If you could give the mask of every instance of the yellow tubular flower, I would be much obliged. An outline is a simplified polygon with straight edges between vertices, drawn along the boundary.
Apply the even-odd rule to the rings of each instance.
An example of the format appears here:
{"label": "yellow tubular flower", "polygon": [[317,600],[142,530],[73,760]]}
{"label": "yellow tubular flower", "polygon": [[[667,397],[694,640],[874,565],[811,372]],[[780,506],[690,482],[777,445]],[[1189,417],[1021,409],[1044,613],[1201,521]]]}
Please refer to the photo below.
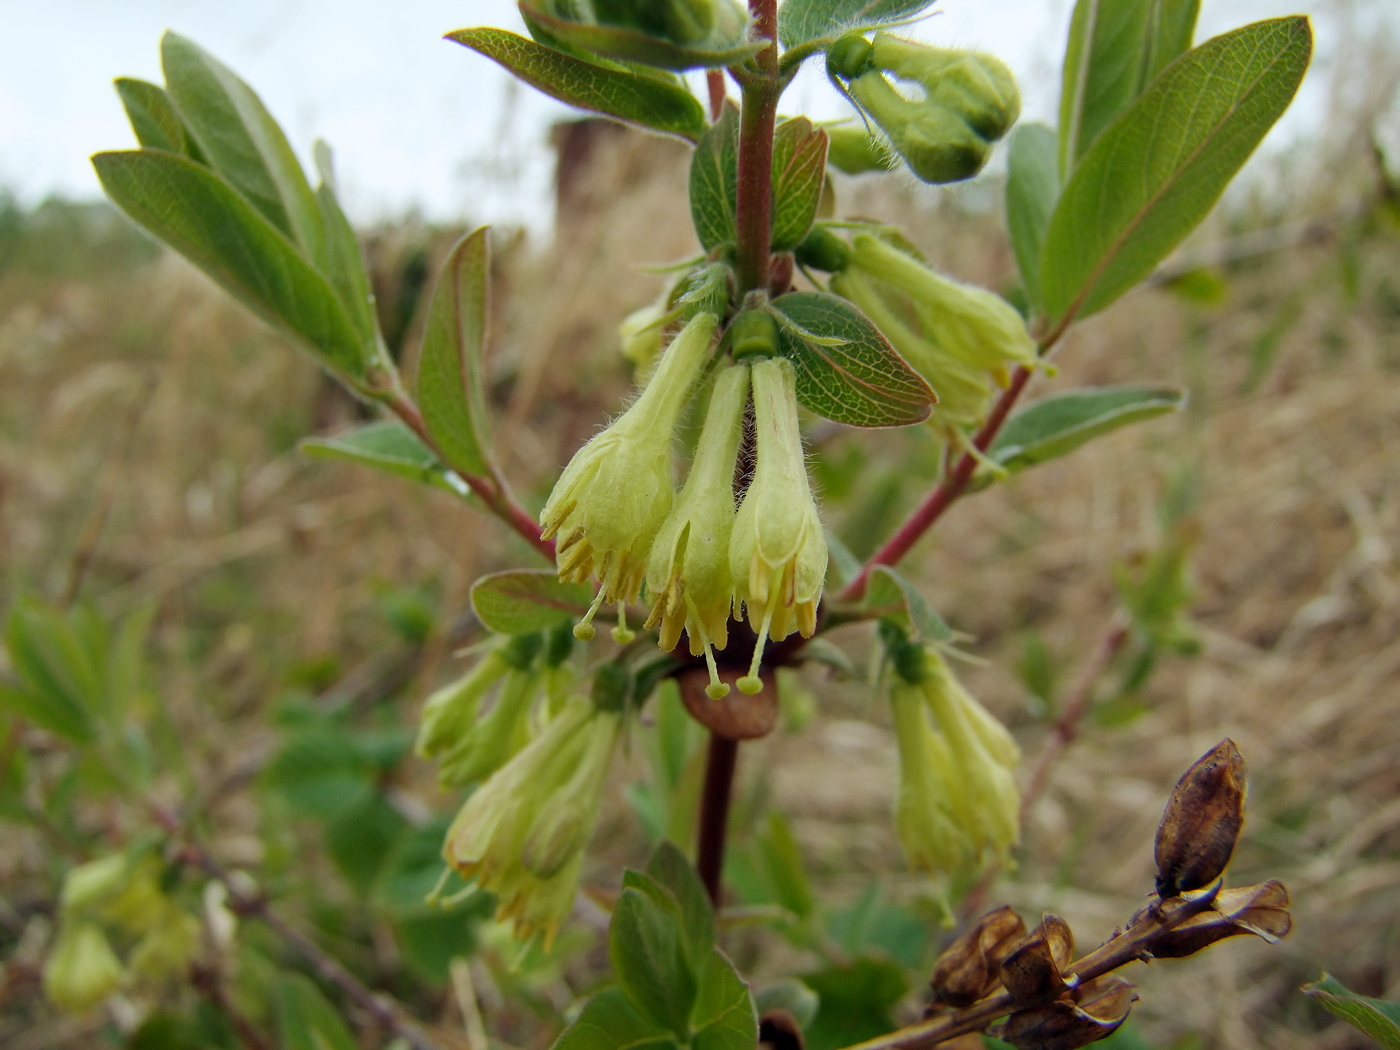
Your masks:
{"label": "yellow tubular flower", "polygon": [[512,667],[500,649],[490,651],[462,678],[434,692],[425,703],[421,716],[415,751],[420,758],[434,758],[453,748],[473,728],[481,699]]}
{"label": "yellow tubular flower", "polygon": [[653,547],[647,580],[654,603],[646,628],[660,626],[660,648],[669,652],[677,646],[682,628],[686,629],[691,655],[705,655],[712,681],[707,691],[716,699],[728,694],[728,687],[719,682],[712,649],[724,649],[727,643],[727,624],[733,604],[733,586],[728,553],[735,516],[733,478],[749,384],[749,366],[740,363],[725,370],[716,380],[694,461],[680,494]]}
{"label": "yellow tubular flower", "polygon": [[766,639],[783,639],[797,629],[805,638],[813,634],[827,566],[828,550],[809,484],[799,430],[793,366],[784,358],[768,358],[751,366],[756,440],[755,474],[737,513],[730,545],[730,567],[737,597],[744,602],[750,624],[759,635],[748,676],[739,680],[740,691],[753,695],[762,689],[758,674]]}
{"label": "yellow tubular flower", "polygon": [[557,568],[561,580],[582,582],[595,575],[602,582],[595,605],[577,633],[582,637],[592,637],[591,615],[603,601],[624,603],[637,600],[653,540],[672,506],[673,490],[671,458],[673,433],[692,386],[708,357],[717,321],[713,314],[699,313],[677,336],[665,351],[651,381],[624,414],[577,452],[553,489],[540,517],[545,538],[558,535]]}
{"label": "yellow tubular flower", "polygon": [[113,951],[106,936],[98,926],[90,922],[65,922],[61,927],[55,947],[46,960],[43,975],[45,993],[54,1006],[65,1012],[82,1013],[98,1005],[120,986],[125,976],[125,970]]}

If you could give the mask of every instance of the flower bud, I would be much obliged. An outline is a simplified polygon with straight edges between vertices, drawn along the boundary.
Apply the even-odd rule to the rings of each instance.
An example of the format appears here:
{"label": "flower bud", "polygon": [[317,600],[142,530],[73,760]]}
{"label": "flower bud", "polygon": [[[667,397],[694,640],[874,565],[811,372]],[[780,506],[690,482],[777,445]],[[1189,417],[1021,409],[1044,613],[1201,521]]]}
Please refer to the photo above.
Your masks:
{"label": "flower bud", "polygon": [[115,895],[125,886],[129,876],[129,860],[125,853],[116,853],[81,864],[71,869],[65,877],[60,897],[62,908],[66,911],[88,909]]}
{"label": "flower bud", "polygon": [[728,689],[715,689],[718,681],[712,649],[723,649],[727,644],[727,624],[735,597],[728,552],[735,518],[733,479],[749,385],[749,366],[738,364],[721,372],[715,384],[694,459],[684,486],[653,547],[648,574],[648,590],[654,602],[647,628],[661,624],[659,647],[668,652],[676,647],[683,626],[687,632],[692,655],[704,655],[710,668],[711,688],[722,696]]}
{"label": "flower bud", "polygon": [[935,1002],[957,1008],[965,1007],[991,993],[1000,981],[1000,968],[1011,951],[1026,934],[1024,922],[1010,907],[1004,906],[982,916],[975,926],[948,946],[937,958],[930,981]]}
{"label": "flower bud", "polygon": [[777,321],[771,313],[763,309],[747,309],[737,315],[731,323],[729,330],[731,355],[737,361],[753,356],[771,357],[777,354],[779,349],[779,335]]}
{"label": "flower bud", "polygon": [[591,837],[597,819],[608,769],[621,720],[617,714],[600,714],[588,722],[584,730],[587,737],[583,752],[573,773],[557,794],[556,800],[543,810],[524,838],[521,861],[530,872],[542,879],[553,877],[575,856],[581,854]]}
{"label": "flower bud", "polygon": [[885,70],[900,78],[918,83],[926,93],[926,101],[954,115],[986,141],[995,141],[1003,137],[1020,114],[1019,93],[1012,75],[1003,62],[988,54],[934,47],[881,32],[875,35],[870,61],[874,67]]}
{"label": "flower bud", "polygon": [[899,92],[879,70],[873,69],[848,82],[848,90],[857,103],[889,137],[891,144],[920,180],[930,183],[945,183],[963,180],[977,175],[991,155],[991,145],[954,113],[926,101],[912,101]]}
{"label": "flower bud", "polygon": [[662,349],[663,329],[668,314],[660,304],[653,303],[632,312],[619,325],[618,333],[622,354],[634,367],[639,374],[649,369]]}
{"label": "flower bud", "polygon": [[828,160],[830,165],[849,175],[856,175],[872,171],[888,171],[897,164],[897,158],[893,158],[886,147],[862,127],[847,125],[826,128],[829,137]]}
{"label": "flower bud", "polygon": [[813,634],[826,571],[828,552],[821,523],[810,489],[799,428],[793,366],[786,358],[773,357],[751,365],[756,442],[755,474],[736,514],[728,557],[737,597],[743,601],[750,624],[759,636],[748,676],[738,682],[741,691],[753,695],[763,687],[757,673],[767,639],[781,640],[797,629],[805,638]]}
{"label": "flower bud", "polygon": [[1116,974],[1107,974],[1074,988],[1067,998],[1014,1013],[1003,1023],[999,1036],[1022,1050],[1074,1050],[1110,1036],[1126,1019],[1133,1003],[1138,997],[1132,984]]}
{"label": "flower bud", "polygon": [[1190,767],[1177,783],[1158,829],[1155,845],[1158,896],[1163,899],[1210,884],[1223,872],[1230,858],[1242,827],[1245,790],[1245,776],[1243,759],[1233,741],[1226,739]]}
{"label": "flower bud", "polygon": [[101,929],[91,922],[65,923],[61,926],[56,945],[44,965],[43,980],[45,993],[54,1006],[66,1012],[82,1013],[95,1007],[120,986],[126,973]]}
{"label": "flower bud", "polygon": [[434,758],[454,747],[468,734],[474,725],[480,700],[510,669],[510,665],[498,649],[487,653],[465,676],[433,693],[423,706],[415,749],[416,754],[424,758]]}
{"label": "flower bud", "polygon": [[509,668],[496,703],[484,717],[473,721],[441,758],[438,770],[438,782],[443,788],[463,786],[482,780],[498,769],[527,743],[529,726],[528,714],[543,682],[542,674],[534,671]]}
{"label": "flower bud", "polygon": [[835,234],[828,226],[818,223],[812,229],[795,251],[796,260],[806,266],[832,273],[837,273],[844,270],[849,262],[850,248],[843,239]]}
{"label": "flower bud", "polygon": [[594,0],[595,13],[600,24],[637,29],[677,44],[688,45],[699,43],[709,36],[715,25],[717,0]]}
{"label": "flower bud", "polygon": [[151,928],[137,944],[130,957],[130,965],[133,972],[141,976],[156,979],[175,977],[184,973],[199,950],[200,924],[195,917],[184,912],[172,901],[167,901],[162,921]]}
{"label": "flower bud", "polygon": [[636,599],[644,576],[652,542],[670,510],[673,494],[671,459],[673,433],[691,388],[707,358],[717,322],[713,314],[699,313],[669,345],[645,390],[619,419],[580,449],[558,480],[540,516],[545,538],[558,534],[557,565],[560,579],[581,582],[597,575],[602,585],[585,627],[601,601],[629,602]]}

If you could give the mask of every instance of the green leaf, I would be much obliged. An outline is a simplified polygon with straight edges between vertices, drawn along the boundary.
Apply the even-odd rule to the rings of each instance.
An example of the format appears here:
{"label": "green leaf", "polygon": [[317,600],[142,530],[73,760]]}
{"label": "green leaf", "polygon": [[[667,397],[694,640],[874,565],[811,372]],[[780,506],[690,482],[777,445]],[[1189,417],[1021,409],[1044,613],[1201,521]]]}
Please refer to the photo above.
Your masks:
{"label": "green leaf", "polygon": [[636,887],[628,886],[619,895],[609,928],[609,959],[619,985],[644,1015],[684,1040],[688,1038],[690,1010],[696,999],[696,977],[690,970],[685,954],[682,934],[677,918],[650,896]]}
{"label": "green leaf", "polygon": [[771,811],[765,832],[758,841],[758,847],[777,903],[800,919],[808,917],[814,910],[814,896],[800,852],[787,821],[776,811]]}
{"label": "green leaf", "polygon": [[593,996],[573,1023],[562,1034],[552,1050],[677,1050],[677,1043],[666,1030],[647,1019],[619,988],[609,988]]}
{"label": "green leaf", "polygon": [[782,121],[776,128],[773,149],[773,221],[772,250],[788,251],[800,244],[810,231],[820,204],[825,183],[828,134],[824,129],[815,127],[805,116]]}
{"label": "green leaf", "polygon": [[322,169],[322,181],[315,194],[327,237],[326,274],[340,296],[366,347],[377,346],[379,341],[378,324],[372,289],[358,240],[336,197],[329,148],[319,139],[315,145],[318,164]]}
{"label": "green leaf", "polygon": [[161,39],[161,57],[169,94],[210,166],[221,175],[274,225],[298,244],[311,262],[323,273],[327,271],[327,242],[320,209],[302,168],[282,131],[254,91],[231,70],[193,42],[168,30]]}
{"label": "green leaf", "polygon": [[1316,982],[1303,986],[1302,991],[1320,1005],[1363,1033],[1386,1050],[1400,1050],[1400,1003],[1359,996],[1348,989],[1327,972]]}
{"label": "green leaf", "polygon": [[290,240],[220,177],[191,159],[156,150],[101,152],[92,158],[104,190],[131,219],[184,255],[229,292],[265,320],[292,335],[332,367],[352,377],[363,377],[370,353],[335,289],[304,257]]}
{"label": "green leaf", "polygon": [[864,608],[882,617],[893,617],[904,627],[910,629],[914,641],[945,641],[952,638],[951,628],[932,607],[917,588],[891,566],[876,565],[871,574],[864,601]]}
{"label": "green leaf", "polygon": [[454,31],[447,37],[497,62],[519,79],[562,102],[658,132],[672,134],[695,142],[707,127],[703,105],[686,88],[640,74],[600,67],[549,48],[519,35],[494,28],[484,27]]}
{"label": "green leaf", "polygon": [[779,39],[785,49],[823,38],[834,38],[851,29],[884,27],[911,20],[932,4],[935,0],[785,0],[779,10]]}
{"label": "green leaf", "polygon": [[431,301],[418,371],[418,399],[425,423],[437,446],[454,467],[469,474],[484,475],[489,473],[487,417],[483,368],[489,298],[490,267],[488,229],[483,227],[459,239],[442,266]]}
{"label": "green leaf", "polygon": [[102,711],[105,695],[101,669],[67,620],[56,610],[30,599],[19,599],[12,609],[5,627],[5,640],[11,665],[22,681],[21,687],[0,686],[0,708],[8,709],[75,744],[89,744],[97,739],[97,717]]}
{"label": "green leaf", "polygon": [[329,854],[342,875],[360,898],[368,897],[384,873],[397,845],[410,828],[407,821],[380,792],[376,791],[367,796],[362,804],[345,810],[326,826],[326,841]]}
{"label": "green leaf", "polygon": [[758,1034],[757,1015],[748,987],[741,979],[728,959],[717,949],[711,949],[699,979],[695,1002],[691,1012],[691,1024],[695,1034],[691,1042],[692,1050],[753,1050],[757,1043]]}
{"label": "green leaf", "polygon": [[305,815],[329,820],[367,805],[374,791],[371,781],[374,771],[356,752],[348,735],[342,729],[321,726],[304,729],[289,736],[266,770],[265,784],[281,795],[292,810]]}
{"label": "green leaf", "polygon": [[[374,888],[373,904],[398,918],[445,914],[442,908],[427,903],[427,899],[437,886],[447,867],[441,853],[444,840],[451,823],[451,814],[442,814],[417,827],[412,828],[397,842],[381,879]],[[442,889],[442,897],[452,897],[467,887],[465,882],[453,872]]]}
{"label": "green leaf", "polygon": [[738,145],[739,141],[739,110],[732,103],[726,102],[720,118],[700,139],[692,156],[689,174],[689,199],[693,225],[703,248],[708,252],[719,245],[736,241]]}
{"label": "green leaf", "polygon": [[358,1045],[338,1011],[327,1001],[313,981],[301,974],[284,970],[273,984],[273,990],[281,1050],[358,1050]]}
{"label": "green leaf", "polygon": [[1231,179],[1290,102],[1307,67],[1311,51],[1311,33],[1306,16],[1266,20],[1214,38],[1175,61],[1088,150],[1059,199],[1044,244],[1040,269],[1044,312],[1059,326],[1102,309],[1148,274],[1212,208]]}
{"label": "green leaf", "polygon": [[[685,45],[666,40],[636,29],[587,23],[554,16],[541,8],[536,0],[521,0],[520,11],[532,30],[541,29],[549,36],[570,47],[616,59],[676,71],[700,68],[717,68],[736,65],[755,55],[767,46],[767,41],[749,41],[746,24],[717,17],[714,29],[708,38],[695,44]],[[717,13],[725,14],[723,5],[716,4]]]}
{"label": "green leaf", "polygon": [[685,939],[687,955],[693,969],[699,971],[714,943],[714,924],[713,911],[706,891],[694,867],[682,851],[670,841],[662,841],[655,850],[648,864],[646,873],[673,896],[678,906],[682,932]]}
{"label": "green leaf", "polygon": [[302,453],[313,458],[346,460],[430,485],[458,495],[465,495],[459,480],[452,476],[421,440],[400,423],[385,421],[370,424],[331,438],[306,438],[297,446]]}
{"label": "green leaf", "polygon": [[498,633],[511,635],[528,634],[551,628],[563,620],[583,618],[594,599],[591,589],[585,584],[561,582],[552,570],[509,570],[485,576],[476,581],[471,590],[472,607],[485,626]]}
{"label": "green leaf", "polygon": [[1053,129],[1038,123],[1019,124],[1009,137],[1008,172],[1006,187],[1006,220],[1018,268],[1030,302],[1036,306],[1040,301],[1040,263],[1042,246],[1060,191],[1060,181],[1056,158],[1056,137]]}
{"label": "green leaf", "polygon": [[1159,0],[1151,5],[1147,18],[1146,41],[1143,49],[1138,91],[1139,95],[1152,82],[1161,71],[1179,56],[1191,48],[1199,12],[1200,0]]}
{"label": "green leaf", "polygon": [[202,162],[203,156],[166,91],[158,85],[134,78],[116,78],[114,84],[140,146],[181,154]]}
{"label": "green leaf", "polygon": [[1132,423],[1181,410],[1186,403],[1186,394],[1177,388],[1120,386],[1070,391],[1046,397],[1011,416],[988,450],[988,456],[1012,472],[1065,455],[1094,438]]}
{"label": "green leaf", "polygon": [[825,292],[795,292],[780,297],[771,304],[780,321],[780,352],[795,364],[798,400],[816,414],[847,425],[863,427],[905,426],[927,420],[936,396],[925,381],[898,354],[876,327],[850,302]]}
{"label": "green leaf", "polygon": [[844,965],[832,965],[821,970],[801,975],[801,979],[821,998],[816,1018],[806,1033],[808,1050],[836,1050],[887,1032],[894,1027],[890,1011],[909,988],[903,967],[888,958],[864,956]]}

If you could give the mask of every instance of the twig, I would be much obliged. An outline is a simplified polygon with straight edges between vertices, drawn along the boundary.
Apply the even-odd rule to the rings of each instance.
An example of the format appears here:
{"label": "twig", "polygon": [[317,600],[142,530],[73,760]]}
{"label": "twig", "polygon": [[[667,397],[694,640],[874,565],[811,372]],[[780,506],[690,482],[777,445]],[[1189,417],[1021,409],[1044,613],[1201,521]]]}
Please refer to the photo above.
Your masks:
{"label": "twig", "polygon": [[[1133,962],[1149,958],[1148,945],[1157,935],[1174,928],[1212,906],[1215,894],[1204,892],[1187,897],[1175,897],[1154,906],[1137,922],[1067,968],[1063,976],[1067,986],[1074,987]],[[1017,1001],[1005,990],[963,1009],[935,1016],[873,1039],[850,1046],[845,1050],[922,1050],[959,1035],[983,1030],[993,1021],[1004,1015],[1054,1000],[1055,992],[1040,999]]]}
{"label": "twig", "polygon": [[739,745],[737,741],[712,732],[709,740],[706,769],[699,822],[696,865],[698,873],[716,909],[721,905],[722,874],[731,796]]}
{"label": "twig", "polygon": [[189,972],[190,984],[227,1018],[239,1040],[250,1050],[272,1050],[273,1045],[229,999],[224,991],[221,976],[215,966],[192,963]]}

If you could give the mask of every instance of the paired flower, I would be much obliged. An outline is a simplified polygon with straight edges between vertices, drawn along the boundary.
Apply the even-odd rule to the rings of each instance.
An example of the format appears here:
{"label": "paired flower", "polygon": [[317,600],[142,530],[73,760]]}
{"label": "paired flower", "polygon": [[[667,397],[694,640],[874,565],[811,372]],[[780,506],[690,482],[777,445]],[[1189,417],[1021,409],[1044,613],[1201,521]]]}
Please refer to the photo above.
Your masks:
{"label": "paired flower", "polygon": [[595,575],[602,583],[596,602],[575,633],[584,640],[592,636],[591,618],[603,600],[624,604],[637,599],[645,575],[652,544],[671,508],[673,497],[672,436],[692,388],[708,358],[718,320],[711,313],[697,313],[666,349],[648,385],[623,415],[577,452],[554,487],[541,515],[544,537],[558,536],[557,567],[561,579],[582,582]]}
{"label": "paired flower", "polygon": [[498,897],[497,920],[512,920],[519,938],[543,931],[547,948],[573,904],[581,871],[583,851],[595,825],[610,761],[619,734],[620,712],[601,709],[590,700],[575,699],[533,740],[483,782],[456,816],[447,836],[443,856],[457,872]]}
{"label": "paired flower", "polygon": [[1014,774],[1020,751],[1004,726],[967,693],[938,653],[902,642],[890,695],[900,756],[901,779],[896,811],[897,832],[911,867],[945,875],[1005,860],[1019,838],[1019,794]]}

